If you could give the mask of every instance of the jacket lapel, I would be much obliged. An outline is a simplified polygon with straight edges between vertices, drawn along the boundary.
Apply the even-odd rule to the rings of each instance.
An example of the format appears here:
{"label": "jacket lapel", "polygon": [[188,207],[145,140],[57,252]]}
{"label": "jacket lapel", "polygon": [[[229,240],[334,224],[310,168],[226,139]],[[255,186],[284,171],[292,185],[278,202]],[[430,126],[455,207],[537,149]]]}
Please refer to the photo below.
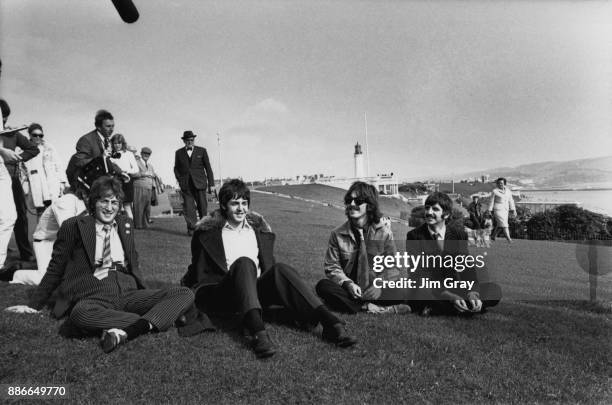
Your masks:
{"label": "jacket lapel", "polygon": [[104,146],[103,142],[100,138],[96,130],[94,130],[91,134],[91,138],[92,144],[96,145],[98,149],[97,153],[92,154],[95,156],[99,156],[103,155],[104,150]]}
{"label": "jacket lapel", "polygon": [[357,244],[356,235],[352,232],[349,220],[342,225],[338,231],[339,233],[350,237],[350,238],[355,245]]}
{"label": "jacket lapel", "polygon": [[218,266],[226,272],[228,271],[226,258],[225,255],[222,238],[221,229],[215,229],[214,231],[208,232],[203,232],[200,236],[200,241],[203,247]]}
{"label": "jacket lapel", "polygon": [[131,227],[128,222],[127,223],[123,217],[117,216],[116,219],[117,225],[117,229],[122,245],[125,254],[128,260],[128,264],[133,264],[133,260],[132,253],[134,251],[133,246],[133,239],[131,236]]}
{"label": "jacket lapel", "polygon": [[77,222],[83,245],[88,258],[91,270],[95,268],[95,254],[96,240],[95,219],[90,216],[81,216]]}

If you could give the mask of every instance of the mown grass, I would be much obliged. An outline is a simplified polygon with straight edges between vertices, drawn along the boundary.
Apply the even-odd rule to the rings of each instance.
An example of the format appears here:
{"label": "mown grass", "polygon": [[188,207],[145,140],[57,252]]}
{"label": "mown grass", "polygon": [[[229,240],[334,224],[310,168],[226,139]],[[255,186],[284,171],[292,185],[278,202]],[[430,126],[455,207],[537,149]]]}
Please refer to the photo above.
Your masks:
{"label": "mown grass", "polygon": [[[258,188],[258,190],[282,194],[319,201],[329,204],[342,206],[344,197],[346,190],[334,187],[318,184],[304,184],[300,185],[272,186]],[[393,217],[400,218],[402,212],[410,213],[417,204],[409,203],[405,203],[398,199],[387,196],[381,196],[379,202],[381,209],[385,214]]]}
{"label": "mown grass", "polygon": [[[514,245],[494,244],[488,252],[491,277],[500,281],[511,296],[487,314],[469,319],[439,317],[354,315],[345,317],[350,331],[360,339],[354,349],[340,350],[319,340],[320,329],[308,334],[276,323],[267,326],[280,351],[268,361],[257,360],[246,345],[235,322],[219,319],[220,331],[188,338],[179,338],[175,330],[142,337],[107,355],[100,350],[95,339],[67,340],[57,334],[59,323],[45,314],[21,315],[0,312],[0,384],[38,385],[45,384],[69,384],[73,403],[145,402],[164,403],[546,403],[608,403],[612,400],[611,311],[583,301],[588,295],[587,277],[571,260],[569,244],[536,244],[519,240]],[[330,230],[343,221],[343,211],[315,204],[253,193],[253,209],[265,215],[277,234],[276,259],[296,266],[311,286],[323,276],[322,260]],[[143,273],[152,286],[177,284],[191,258],[183,218],[156,219],[152,229],[135,233]],[[26,302],[28,287],[0,284],[0,308]],[[610,300],[610,277],[600,277],[600,298]],[[394,223],[396,237],[403,240],[407,227]]]}

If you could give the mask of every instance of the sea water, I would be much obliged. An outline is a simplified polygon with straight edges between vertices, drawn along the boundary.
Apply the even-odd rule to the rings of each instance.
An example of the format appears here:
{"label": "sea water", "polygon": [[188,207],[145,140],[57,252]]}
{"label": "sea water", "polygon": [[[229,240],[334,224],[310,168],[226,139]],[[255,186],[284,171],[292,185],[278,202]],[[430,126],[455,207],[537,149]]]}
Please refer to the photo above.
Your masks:
{"label": "sea water", "polygon": [[577,202],[581,203],[579,206],[585,209],[610,216],[612,216],[612,189],[607,189],[603,190],[561,190],[555,191],[521,190],[521,194],[526,197],[523,201],[542,201],[553,202],[557,201],[570,202]]}

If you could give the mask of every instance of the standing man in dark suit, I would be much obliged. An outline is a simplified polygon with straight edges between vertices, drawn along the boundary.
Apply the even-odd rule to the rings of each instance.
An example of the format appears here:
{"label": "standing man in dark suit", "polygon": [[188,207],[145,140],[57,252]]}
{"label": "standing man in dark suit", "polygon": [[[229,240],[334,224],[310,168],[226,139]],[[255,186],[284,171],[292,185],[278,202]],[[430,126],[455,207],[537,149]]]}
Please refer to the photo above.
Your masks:
{"label": "standing man in dark suit", "polygon": [[206,192],[211,193],[211,189],[214,185],[214,178],[207,152],[205,148],[193,145],[196,135],[190,130],[184,132],[182,137],[185,147],[178,149],[175,154],[174,173],[179,185],[184,201],[184,216],[187,224],[188,234],[192,235],[196,223],[198,219],[196,215],[196,207],[199,218],[204,218],[207,213],[207,205]]}
{"label": "standing man in dark suit", "polygon": [[138,267],[138,256],[135,248],[132,221],[123,216],[117,216],[122,203],[123,195],[122,186],[117,179],[105,175],[93,182],[88,203],[89,215],[83,214],[66,220],[60,227],[47,271],[38,287],[30,298],[29,306],[9,307],[9,311],[25,313],[38,312],[48,301],[54,291],[59,293],[52,313],[60,318],[70,310],[69,320],[75,327],[89,334],[101,333],[100,343],[104,351],[108,353],[127,341],[153,331],[164,331],[171,327],[183,313],[193,308],[194,295],[187,287],[173,287],[162,289],[146,289]]}
{"label": "standing man in dark suit", "polygon": [[[68,181],[73,184],[80,169],[81,169],[96,158],[101,157],[106,160],[112,154],[112,147],[110,142],[110,138],[114,130],[114,118],[112,114],[106,110],[100,110],[96,113],[94,122],[95,129],[80,137],[76,145],[76,152],[70,159],[66,172]],[[111,162],[107,160],[107,165],[112,165],[108,169],[109,172],[122,173],[121,169]]]}
{"label": "standing man in dark suit", "polygon": [[[445,193],[435,192],[428,196],[425,202],[425,223],[407,233],[406,248],[407,253],[413,256],[431,257],[426,260],[432,265],[419,267],[412,274],[418,286],[411,305],[414,310],[422,315],[439,314],[451,315],[480,313],[488,307],[496,305],[501,298],[501,288],[495,283],[479,283],[475,269],[484,267],[484,262],[480,262],[477,257],[471,257],[468,248],[467,234],[462,225],[448,223],[452,213],[453,202]],[[439,283],[421,287],[424,280]],[[475,260],[467,260],[468,256]],[[452,282],[452,287],[447,286]]]}
{"label": "standing man in dark suit", "polygon": [[95,129],[79,138],[76,147],[76,155],[77,157],[76,166],[80,168],[84,166],[97,157],[105,155],[110,157],[111,149],[110,139],[114,130],[114,118],[112,114],[105,110],[100,110],[96,113],[95,120]]}
{"label": "standing man in dark suit", "polygon": [[[15,234],[15,238],[20,254],[21,261],[35,261],[34,253],[31,245],[29,241],[26,199],[19,175],[19,166],[20,162],[25,162],[38,155],[39,151],[38,146],[32,143],[29,139],[19,132],[11,132],[0,136],[4,148],[14,151],[17,146],[23,151],[19,155],[20,161],[6,161],[5,165],[11,177],[13,198],[17,215],[13,230]],[[2,113],[3,124],[6,128],[6,123],[11,112],[9,105],[4,99],[0,99],[0,109]],[[5,198],[8,196],[1,196],[0,198]]]}

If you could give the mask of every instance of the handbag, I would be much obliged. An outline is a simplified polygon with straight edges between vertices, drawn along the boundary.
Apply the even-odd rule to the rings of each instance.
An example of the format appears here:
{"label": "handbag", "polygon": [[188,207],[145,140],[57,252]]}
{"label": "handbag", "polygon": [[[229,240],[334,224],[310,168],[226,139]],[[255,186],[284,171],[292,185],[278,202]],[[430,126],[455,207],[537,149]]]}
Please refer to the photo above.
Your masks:
{"label": "handbag", "polygon": [[157,197],[156,188],[155,186],[152,187],[151,202],[151,206],[156,206],[158,205],[158,201]]}

